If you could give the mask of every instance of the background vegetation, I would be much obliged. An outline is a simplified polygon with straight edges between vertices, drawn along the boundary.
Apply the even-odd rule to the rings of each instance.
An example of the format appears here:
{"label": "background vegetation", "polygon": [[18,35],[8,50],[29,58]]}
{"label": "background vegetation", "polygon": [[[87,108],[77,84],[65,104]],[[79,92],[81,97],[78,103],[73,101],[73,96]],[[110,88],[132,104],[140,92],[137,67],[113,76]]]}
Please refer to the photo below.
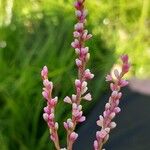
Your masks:
{"label": "background vegetation", "polygon": [[[60,97],[57,109],[57,120],[63,122],[68,115],[69,108],[62,101],[64,96],[72,93],[73,89],[74,80],[76,76],[76,68],[74,64],[74,52],[70,45],[73,39],[72,37],[73,27],[75,21],[73,5],[73,0],[0,0],[0,84],[0,146],[1,150],[38,150],[53,149],[51,143],[48,138],[48,130],[42,118],[42,109],[44,105],[41,94],[41,89],[42,85],[40,77],[40,73],[42,66],[46,64],[50,71],[49,75],[50,79],[54,81],[55,87],[54,95],[58,95]],[[94,36],[92,40],[88,42],[91,52],[91,59],[89,66],[96,76],[94,80],[89,83],[94,99],[93,104],[105,89],[104,76],[111,68],[116,61],[119,55],[123,53],[128,53],[132,62],[132,66],[131,76],[135,76],[141,78],[145,78],[150,76],[150,71],[149,67],[150,63],[150,43],[149,38],[150,34],[149,29],[150,23],[149,16],[150,12],[149,5],[150,7],[149,0],[116,0],[114,3],[114,0],[87,0],[86,4],[89,11],[88,21],[87,26],[90,32],[92,32]],[[62,143],[63,145],[64,133],[64,129],[61,127],[60,132]],[[88,105],[86,105],[88,111],[93,105]]]}

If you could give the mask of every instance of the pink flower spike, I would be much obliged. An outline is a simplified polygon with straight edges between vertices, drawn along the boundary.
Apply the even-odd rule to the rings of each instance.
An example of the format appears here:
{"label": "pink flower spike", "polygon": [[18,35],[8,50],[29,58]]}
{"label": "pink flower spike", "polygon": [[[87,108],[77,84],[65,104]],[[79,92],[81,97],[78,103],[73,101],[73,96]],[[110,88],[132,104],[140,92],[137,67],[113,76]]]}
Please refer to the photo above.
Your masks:
{"label": "pink flower spike", "polygon": [[128,57],[126,56],[122,56],[121,58],[123,62],[122,66],[122,70],[121,74],[117,69],[114,70],[114,74],[116,78],[114,80],[111,75],[107,75],[106,77],[106,81],[110,81],[110,87],[112,91],[111,96],[110,96],[108,101],[105,106],[105,109],[103,113],[103,117],[101,114],[100,116],[98,122],[97,120],[97,125],[101,127],[101,130],[96,132],[96,140],[98,143],[98,149],[96,146],[95,149],[96,150],[102,149],[103,146],[109,138],[109,134],[110,130],[116,127],[116,123],[111,121],[115,118],[115,117],[117,113],[119,113],[121,110],[118,106],[120,102],[120,99],[122,95],[121,91],[120,93],[121,87],[122,87],[126,86],[128,83],[127,81],[123,79],[124,74],[129,71],[128,70],[130,65],[128,63]]}

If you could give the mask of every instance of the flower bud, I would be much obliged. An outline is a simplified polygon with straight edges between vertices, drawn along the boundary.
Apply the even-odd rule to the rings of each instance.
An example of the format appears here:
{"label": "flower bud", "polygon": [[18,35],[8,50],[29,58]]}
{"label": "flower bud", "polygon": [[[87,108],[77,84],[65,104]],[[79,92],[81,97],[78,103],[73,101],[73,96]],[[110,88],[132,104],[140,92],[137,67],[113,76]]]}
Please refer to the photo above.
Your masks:
{"label": "flower bud", "polygon": [[43,79],[46,79],[48,75],[48,70],[47,66],[44,66],[41,72],[41,75]]}
{"label": "flower bud", "polygon": [[78,135],[77,133],[73,132],[70,134],[70,140],[73,142],[77,139]]}
{"label": "flower bud", "polygon": [[46,121],[48,121],[48,114],[46,113],[43,114],[43,119]]}
{"label": "flower bud", "polygon": [[85,115],[84,117],[83,115],[79,120],[78,118],[78,122],[84,122],[86,119]]}
{"label": "flower bud", "polygon": [[112,129],[116,127],[116,123],[115,122],[111,122],[110,125],[111,130]]}
{"label": "flower bud", "polygon": [[49,96],[47,92],[45,91],[43,91],[42,94],[45,99],[48,100],[48,96]]}
{"label": "flower bud", "polygon": [[71,98],[67,96],[64,98],[64,102],[71,104],[72,104]]}
{"label": "flower bud", "polygon": [[58,130],[59,126],[57,122],[55,122],[55,129]]}
{"label": "flower bud", "polygon": [[124,63],[128,63],[128,55],[123,55],[122,54],[121,59],[123,62]]}
{"label": "flower bud", "polygon": [[89,47],[84,47],[86,48],[81,48],[81,54],[84,55],[88,53],[89,49]]}
{"label": "flower bud", "polygon": [[84,73],[84,77],[88,80],[93,78],[94,76],[95,75],[91,73],[89,69],[86,69]]}
{"label": "flower bud", "polygon": [[98,150],[99,145],[98,147],[98,141],[96,139],[94,142],[94,149],[97,150]]}
{"label": "flower bud", "polygon": [[75,81],[75,86],[77,87],[81,87],[81,81],[77,79]]}
{"label": "flower bud", "polygon": [[75,28],[76,31],[80,31],[83,30],[84,26],[83,23],[77,23],[74,28]]}
{"label": "flower bud", "polygon": [[92,99],[91,94],[89,93],[87,94],[82,98],[88,101],[91,101]]}
{"label": "flower bud", "polygon": [[80,10],[76,10],[75,13],[75,14],[77,17],[81,17],[82,13]]}
{"label": "flower bud", "polygon": [[77,67],[81,67],[82,65],[82,61],[78,59],[75,60],[76,62]]}
{"label": "flower bud", "polygon": [[119,78],[120,75],[118,70],[116,69],[115,68],[114,73],[115,77],[118,78]]}

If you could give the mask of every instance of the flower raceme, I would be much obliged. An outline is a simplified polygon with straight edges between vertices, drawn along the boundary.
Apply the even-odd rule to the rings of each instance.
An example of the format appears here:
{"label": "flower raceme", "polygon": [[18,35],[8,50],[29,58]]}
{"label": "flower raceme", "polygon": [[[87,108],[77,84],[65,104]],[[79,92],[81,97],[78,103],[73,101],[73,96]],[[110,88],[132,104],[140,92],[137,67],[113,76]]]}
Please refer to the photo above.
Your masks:
{"label": "flower raceme", "polygon": [[45,99],[47,103],[47,106],[45,107],[44,108],[43,118],[47,123],[50,133],[50,137],[53,142],[54,142],[56,149],[60,149],[59,143],[59,139],[57,131],[58,129],[58,124],[55,120],[55,109],[58,99],[58,97],[52,98],[53,83],[48,80],[48,68],[45,66],[44,66],[41,72],[41,75],[43,80],[43,84],[44,86],[42,94]]}
{"label": "flower raceme", "polygon": [[[83,114],[81,100],[91,101],[92,97],[88,90],[88,85],[87,81],[94,78],[94,74],[92,74],[90,70],[86,68],[88,62],[90,58],[89,47],[85,46],[86,42],[93,36],[87,32],[89,31],[85,27],[87,11],[84,7],[85,0],[76,0],[75,5],[74,3],[75,9],[75,14],[77,19],[77,23],[75,25],[73,34],[74,40],[70,45],[74,48],[76,56],[75,63],[77,67],[78,74],[77,78],[74,83],[75,89],[75,93],[70,96],[66,96],[63,101],[66,103],[71,105],[72,110],[71,117],[66,120],[63,124],[65,129],[67,133],[67,137],[66,142],[67,140],[66,148],[60,148],[59,137],[57,132],[59,127],[58,123],[55,120],[55,109],[58,101],[58,97],[52,97],[53,84],[48,78],[48,69],[45,65],[41,71],[41,75],[43,82],[43,90],[42,94],[47,104],[47,105],[44,109],[43,117],[47,124],[50,132],[50,137],[54,144],[57,150],[72,150],[74,142],[78,138],[78,134],[75,131],[76,125],[86,120],[86,118]],[[108,139],[110,130],[114,128],[117,125],[112,120],[116,115],[116,114],[120,112],[120,108],[118,106],[120,101],[121,95],[120,89],[128,84],[128,82],[122,78],[128,71],[130,66],[128,62],[128,56],[124,54],[121,58],[123,63],[122,67],[122,71],[120,74],[118,70],[115,70],[114,72],[116,79],[113,79],[112,75],[107,75],[106,80],[110,82],[110,86],[112,93],[107,104],[106,104],[104,113],[100,116],[98,122],[97,120],[97,125],[101,127],[102,129],[96,133],[96,139],[94,142],[94,150],[101,150],[103,145]]]}
{"label": "flower raceme", "polygon": [[116,68],[114,71],[115,79],[113,79],[112,75],[107,75],[105,80],[110,82],[110,88],[112,91],[112,93],[109,99],[108,103],[106,103],[104,112],[102,113],[104,114],[99,116],[99,120],[97,121],[97,125],[101,127],[101,130],[96,132],[96,139],[94,142],[94,150],[101,150],[104,144],[105,144],[109,137],[110,130],[116,127],[116,123],[112,121],[115,117],[121,110],[119,106],[118,106],[120,102],[120,98],[122,97],[122,93],[120,92],[121,88],[127,85],[128,85],[128,83],[127,81],[123,79],[123,76],[129,71],[130,65],[128,61],[128,56],[126,55],[122,55],[121,58],[123,64],[122,65],[122,69],[120,73]]}
{"label": "flower raceme", "polygon": [[[85,121],[85,116],[83,116],[82,105],[80,104],[82,99],[89,101],[93,100],[92,99],[92,97],[90,93],[87,93],[88,88],[87,85],[87,81],[92,79],[94,76],[89,69],[86,69],[87,62],[88,62],[90,58],[89,47],[87,47],[85,46],[85,42],[91,38],[93,36],[87,32],[89,31],[85,29],[85,25],[86,21],[87,11],[84,7],[84,1],[86,0],[77,0],[74,5],[76,10],[75,13],[75,14],[77,18],[77,22],[74,27],[74,33],[73,31],[74,40],[71,44],[71,45],[75,50],[77,57],[75,60],[78,72],[78,77],[75,81],[75,88],[76,90],[74,95],[73,93],[71,97],[66,96],[63,101],[72,105],[72,117],[66,120],[68,121],[64,122],[64,126],[67,132],[67,150],[72,150],[73,144],[76,139],[78,136],[78,134],[74,131],[78,123]],[[75,135],[75,136],[74,140],[70,140],[73,138],[69,138],[73,135]]]}

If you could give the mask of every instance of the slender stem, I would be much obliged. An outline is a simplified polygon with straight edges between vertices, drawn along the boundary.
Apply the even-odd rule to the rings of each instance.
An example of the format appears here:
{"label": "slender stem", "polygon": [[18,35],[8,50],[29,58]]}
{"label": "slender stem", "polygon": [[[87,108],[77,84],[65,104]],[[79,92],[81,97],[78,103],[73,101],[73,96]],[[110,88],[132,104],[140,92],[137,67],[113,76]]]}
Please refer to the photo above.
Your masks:
{"label": "slender stem", "polygon": [[55,131],[56,135],[56,141],[54,143],[57,150],[60,150],[60,147],[58,135],[57,131]]}

